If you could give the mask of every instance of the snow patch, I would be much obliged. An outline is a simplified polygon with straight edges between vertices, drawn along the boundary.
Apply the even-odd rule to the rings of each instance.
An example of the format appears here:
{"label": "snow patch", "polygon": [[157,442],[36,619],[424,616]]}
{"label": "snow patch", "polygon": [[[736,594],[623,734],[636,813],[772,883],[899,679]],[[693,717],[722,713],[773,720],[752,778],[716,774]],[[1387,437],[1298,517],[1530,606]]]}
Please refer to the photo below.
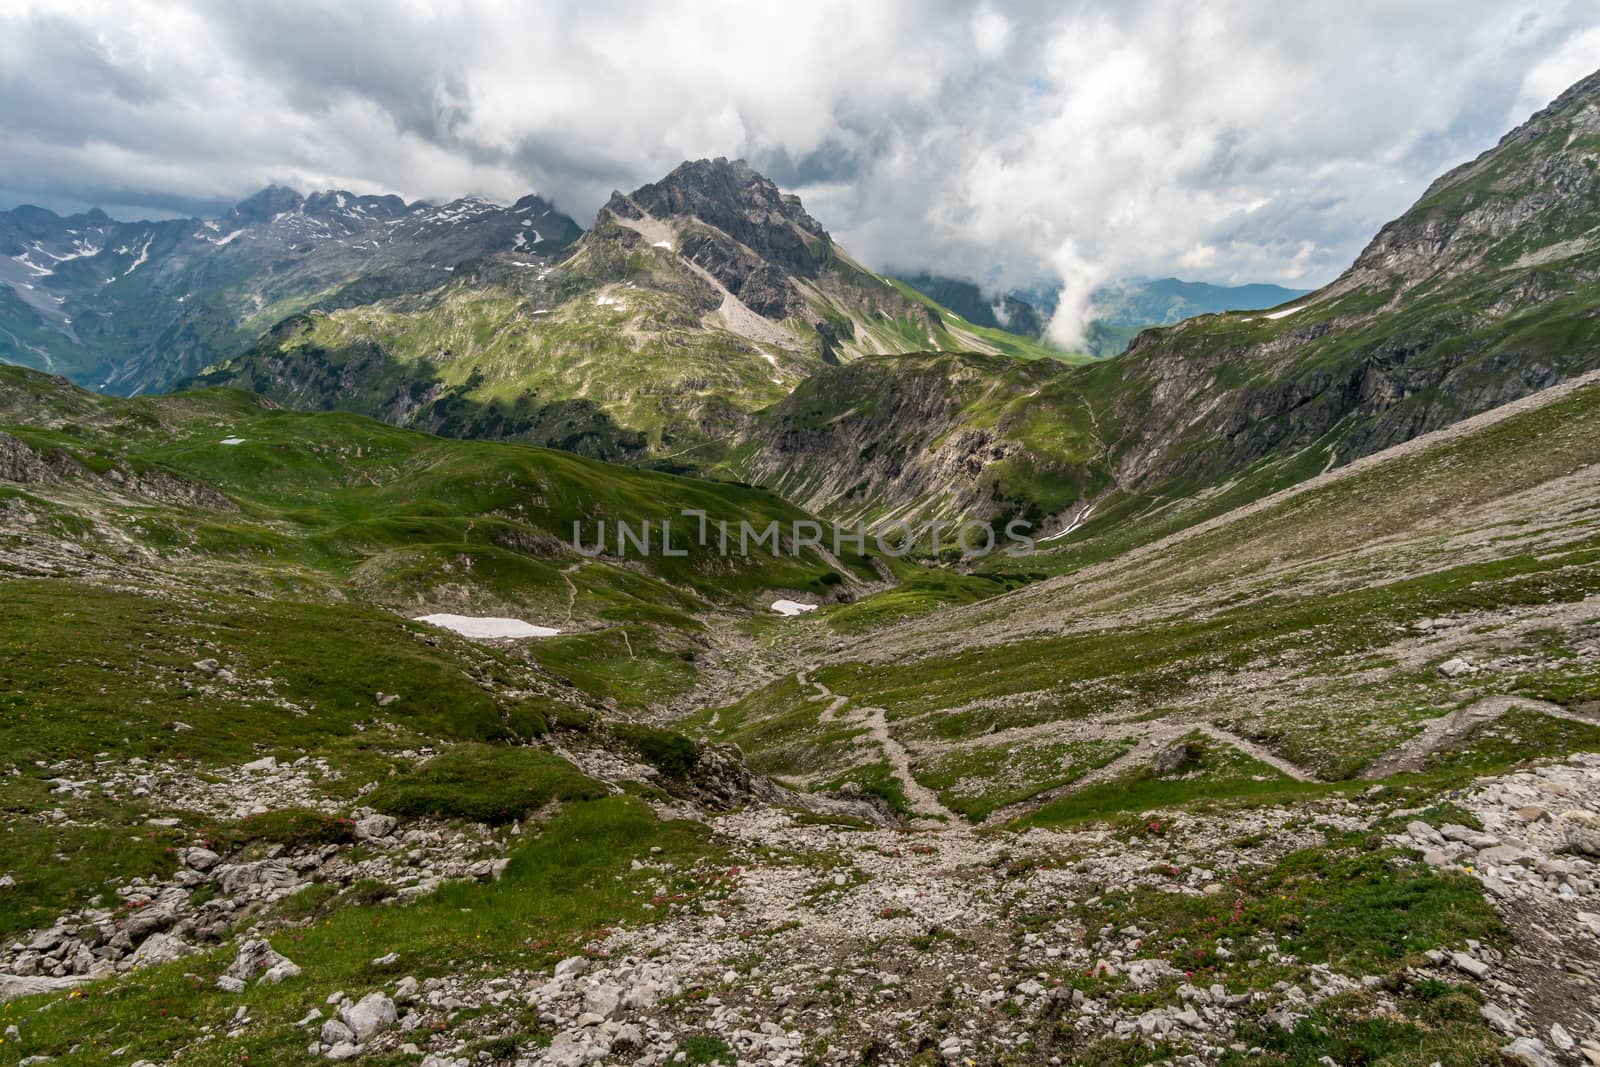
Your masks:
{"label": "snow patch", "polygon": [[1277,311],[1264,314],[1264,318],[1276,320],[1283,318],[1296,312],[1302,309],[1303,306],[1296,306]]}
{"label": "snow patch", "polygon": [[153,239],[153,235],[147,236],[143,246],[134,262],[123,273],[123,277],[129,274],[149,260],[149,252]]}
{"label": "snow patch", "polygon": [[485,617],[467,616],[445,613],[438,613],[417,617],[413,620],[453,631],[466,637],[484,639],[506,639],[557,636],[561,630],[531,624],[522,620],[502,617]]}
{"label": "snow patch", "polygon": [[1066,528],[1054,534],[1039,538],[1037,543],[1042,544],[1064,538],[1072,533],[1086,522],[1095,508],[1095,504],[1091,503],[1084,508],[1069,524]]}
{"label": "snow patch", "polygon": [[665,249],[671,251],[673,248],[672,242],[663,240],[663,241],[654,242],[652,246],[653,247]]}
{"label": "snow patch", "polygon": [[777,599],[770,606],[771,610],[782,616],[789,617],[794,617],[806,612],[815,611],[818,605],[804,603],[786,599]]}
{"label": "snow patch", "polygon": [[244,443],[244,439],[237,437],[228,437],[221,440],[219,443],[226,446],[235,446]]}

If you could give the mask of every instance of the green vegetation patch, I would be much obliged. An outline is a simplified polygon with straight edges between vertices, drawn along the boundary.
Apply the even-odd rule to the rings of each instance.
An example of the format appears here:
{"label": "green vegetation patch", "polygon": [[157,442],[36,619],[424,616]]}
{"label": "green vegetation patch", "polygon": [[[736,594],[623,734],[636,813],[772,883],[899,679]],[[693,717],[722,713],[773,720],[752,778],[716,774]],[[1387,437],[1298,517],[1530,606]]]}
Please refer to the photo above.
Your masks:
{"label": "green vegetation patch", "polygon": [[1095,769],[1111,762],[1133,747],[1131,738],[1114,741],[1086,741],[1039,744],[1003,744],[956,750],[913,767],[913,772],[921,783],[937,792],[944,805],[977,823],[996,810],[1073,781]]}
{"label": "green vegetation patch", "polygon": [[[127,1061],[187,1062],[202,1067],[236,1067],[241,1063],[302,1063],[308,1036],[291,1024],[339,988],[357,996],[392,983],[395,971],[375,968],[372,959],[397,952],[407,972],[421,978],[462,973],[469,966],[504,972],[546,968],[621,924],[649,922],[668,913],[650,906],[653,881],[666,877],[667,892],[687,906],[717,890],[716,863],[722,857],[703,828],[685,821],[661,822],[639,799],[612,797],[570,804],[515,850],[502,880],[491,883],[453,883],[411,905],[350,902],[313,926],[274,936],[275,947],[303,967],[304,976],[276,985],[253,985],[240,995],[216,989],[213,980],[231,964],[235,952],[222,950],[93,985],[74,996],[52,995],[14,1003],[12,1017],[22,1019],[20,1043],[8,1042],[3,1055],[52,1055],[61,1067],[99,1067],[119,1048]],[[203,1029],[242,1007],[258,1022],[230,1037],[216,1031],[198,1042]],[[631,860],[648,856],[656,867],[648,872],[630,871]]]}
{"label": "green vegetation patch", "polygon": [[541,748],[470,743],[454,746],[413,770],[385,783],[368,798],[372,807],[397,816],[429,816],[498,824],[520,819],[554,801],[593,800],[607,795],[607,787],[581,774],[571,763]]}
{"label": "green vegetation patch", "polygon": [[1185,739],[1192,761],[1172,772],[1160,775],[1148,766],[1062,796],[1016,821],[1018,827],[1061,827],[1131,813],[1188,806],[1214,806],[1274,804],[1356,788],[1352,785],[1341,786],[1296,781],[1270,766],[1198,733]]}

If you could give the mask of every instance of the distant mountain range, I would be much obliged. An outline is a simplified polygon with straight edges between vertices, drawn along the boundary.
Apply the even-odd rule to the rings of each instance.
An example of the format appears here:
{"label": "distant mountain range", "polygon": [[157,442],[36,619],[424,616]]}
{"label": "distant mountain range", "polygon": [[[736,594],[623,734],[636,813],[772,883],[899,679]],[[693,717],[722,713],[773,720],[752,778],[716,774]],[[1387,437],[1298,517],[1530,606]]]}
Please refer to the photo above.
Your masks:
{"label": "distant mountain range", "polygon": [[494,253],[541,255],[567,247],[582,229],[544,200],[532,195],[507,208],[469,197],[442,205],[333,191],[306,196],[274,185],[243,201],[222,218],[120,223],[98,210],[65,217],[29,205],[0,214],[0,359],[57,372],[98,389],[127,394],[166,388],[218,359],[239,353],[275,323],[300,310],[348,306],[436,287],[462,262]]}
{"label": "distant mountain range", "polygon": [[[1131,280],[1097,290],[1092,300],[1094,313],[1086,346],[1091,354],[1102,357],[1121,353],[1142,328],[1171,325],[1202,314],[1272,308],[1309,292],[1270,284],[1226,286],[1166,278],[1150,280]],[[988,296],[975,282],[926,273],[899,274],[903,281],[974,323],[1035,337],[1042,337],[1055,310],[1058,289],[1045,285]]]}
{"label": "distant mountain range", "polygon": [[513,440],[625,463],[771,486],[812,513],[855,516],[1022,515],[1049,529],[1085,516],[1128,518],[1247,472],[1257,489],[1354,458],[1514,398],[1592,365],[1597,80],[1589,77],[1473,163],[1443,176],[1407,214],[1382,230],[1345,276],[1309,296],[1272,286],[1220,287],[1161,278],[1102,293],[1099,351],[1134,343],[1115,361],[1060,353],[1036,338],[1049,312],[1014,294],[995,302],[970,283],[926,275],[900,280],[857,263],[800,204],[741,161],[699,159],[606,204],[586,232],[537,196],[505,208],[469,198],[442,206],[269,187],[220,219],[118,224],[97,211],[64,219],[27,207],[0,216],[0,356],[126,394],[186,384],[242,387],[298,409],[351,411],[447,436]]}
{"label": "distant mountain range", "polygon": [[1142,333],[1123,356],[1080,367],[1032,366],[957,353],[865,360],[813,376],[752,429],[743,469],[810,510],[842,515],[1022,514],[1055,532],[1080,523],[1177,525],[1400,443],[1600,366],[1600,73],[1582,80],[1483,155],[1439,178],[1407,213],[1382,228],[1348,271],[1331,284],[1274,310],[1206,315]]}

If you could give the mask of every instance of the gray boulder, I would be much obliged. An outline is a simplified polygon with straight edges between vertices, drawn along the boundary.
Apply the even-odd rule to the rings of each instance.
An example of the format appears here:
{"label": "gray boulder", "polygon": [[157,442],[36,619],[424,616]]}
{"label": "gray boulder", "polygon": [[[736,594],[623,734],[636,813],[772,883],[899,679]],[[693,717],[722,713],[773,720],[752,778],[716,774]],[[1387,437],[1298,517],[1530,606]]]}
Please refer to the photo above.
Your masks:
{"label": "gray boulder", "polygon": [[341,1009],[341,1019],[354,1033],[358,1042],[364,1044],[379,1034],[393,1027],[399,1018],[395,1003],[382,992],[374,992],[364,997],[358,1002]]}

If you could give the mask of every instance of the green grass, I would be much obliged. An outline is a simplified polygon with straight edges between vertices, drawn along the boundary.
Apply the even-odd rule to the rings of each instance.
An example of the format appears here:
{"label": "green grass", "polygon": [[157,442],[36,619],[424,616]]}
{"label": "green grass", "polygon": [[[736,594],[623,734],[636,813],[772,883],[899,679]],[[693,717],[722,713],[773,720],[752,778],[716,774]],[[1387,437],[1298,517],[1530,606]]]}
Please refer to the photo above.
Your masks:
{"label": "green grass", "polygon": [[709,1035],[692,1035],[681,1040],[673,1056],[673,1061],[694,1065],[726,1064],[731,1066],[738,1058],[731,1046],[722,1038]]}
{"label": "green grass", "polygon": [[707,709],[681,720],[678,724],[684,730],[713,741],[734,743],[745,753],[750,767],[760,773],[797,777],[818,774],[832,775],[849,764],[856,740],[867,730],[861,725],[838,720],[821,722],[821,713],[831,701],[811,700],[811,690],[802,691],[794,675],[786,676],[724,708]]}
{"label": "green grass", "polygon": [[[1396,580],[1319,594],[1268,592],[1236,607],[1220,607],[1202,616],[1182,615],[1124,626],[969,647],[934,657],[877,664],[836,664],[817,673],[818,679],[858,703],[885,706],[897,730],[951,739],[976,738],[989,730],[1106,713],[1109,707],[1150,716],[1179,701],[1206,676],[1305,655],[1335,674],[1349,671],[1347,659],[1381,651],[1408,633],[1413,620],[1475,611],[1575,602],[1600,591],[1600,543],[1593,539],[1544,554],[1519,554]],[[1381,688],[1358,703],[1346,703],[1337,716],[1322,715],[1306,721],[1293,737],[1285,733],[1281,712],[1258,738],[1327,777],[1350,777],[1394,743],[1388,727],[1395,713]],[[1405,679],[1398,679],[1391,692],[1412,695]],[[1405,713],[1416,718],[1429,716],[1425,707]]]}
{"label": "green grass", "polygon": [[[0,939],[51,924],[63,911],[88,904],[110,907],[123,902],[114,890],[134,879],[168,877],[176,867],[174,850],[186,842],[181,829],[148,826],[146,809],[100,801],[76,801],[50,795],[40,779],[7,777],[4,798],[0,802],[5,824],[0,829],[0,874],[7,874],[17,883],[12,888],[0,888]],[[45,813],[60,809],[70,821],[60,822]]]}
{"label": "green grass", "polygon": [[620,627],[603,631],[541,640],[530,652],[535,659],[560,678],[592,696],[613,700],[620,706],[630,708],[643,707],[690,690],[698,677],[692,659],[661,645],[655,632],[645,627]]}
{"label": "green grass", "polygon": [[1062,827],[1106,819],[1113,816],[1194,805],[1275,804],[1324,795],[1340,787],[1296,781],[1232,748],[1196,734],[1187,739],[1195,761],[1168,775],[1158,775],[1149,766],[1068,794],[1016,820],[1016,827]]}
{"label": "green grass", "polygon": [[1380,833],[1350,836],[1323,846],[1301,849],[1268,866],[1242,869],[1216,894],[1179,893],[1156,887],[1111,890],[1095,905],[1081,909],[1088,918],[1115,926],[1136,925],[1145,932],[1144,954],[1163,954],[1176,967],[1194,975],[1195,985],[1220,980],[1228,987],[1268,984],[1285,976],[1268,958],[1275,953],[1294,954],[1293,969],[1322,964],[1347,975],[1386,974],[1430,949],[1462,946],[1468,938],[1499,945],[1509,935],[1476,881],[1462,873],[1438,873],[1384,842]]}
{"label": "green grass", "polygon": [[904,786],[894,768],[886,761],[879,761],[858,766],[823,783],[821,788],[827,791],[838,791],[848,783],[858,787],[863,794],[880,799],[886,804],[891,812],[904,817],[912,814],[911,806],[906,796]]}
{"label": "green grass", "polygon": [[229,844],[241,844],[258,841],[300,847],[350,843],[355,839],[354,826],[350,819],[302,808],[286,808],[247,816],[238,822],[230,836]]}
{"label": "green grass", "polygon": [[555,801],[592,800],[607,795],[605,786],[581,774],[571,763],[543,749],[481,744],[465,744],[452,747],[408,773],[389,780],[368,798],[370,806],[394,815],[410,817],[429,816],[499,825],[520,819]]}
{"label": "green grass", "polygon": [[635,752],[670,781],[680,782],[688,779],[698,765],[700,758],[700,748],[693,740],[674,730],[639,724],[622,723],[611,726],[612,735]]}
{"label": "green grass", "polygon": [[[218,991],[211,982],[233,961],[227,950],[88,987],[80,997],[50,996],[14,1003],[7,1018],[20,1020],[22,1041],[0,1048],[0,1063],[12,1063],[17,1055],[52,1055],[64,1067],[104,1064],[113,1048],[126,1048],[129,1062],[142,1058],[168,1063],[183,1049],[182,1062],[208,1067],[303,1063],[307,1035],[290,1024],[339,988],[357,996],[393,982],[394,972],[375,969],[369,961],[388,952],[399,952],[404,971],[420,978],[458,973],[467,966],[504,969],[548,967],[618,924],[648,922],[662,913],[649,911],[648,875],[629,871],[630,861],[660,847],[652,862],[674,864],[673,891],[691,898],[707,893],[708,880],[695,877],[694,866],[719,857],[703,829],[689,822],[659,822],[642,801],[618,797],[571,804],[516,850],[502,880],[491,884],[453,883],[415,904],[350,906],[336,909],[312,927],[274,935],[274,946],[302,966],[304,975],[277,986],[253,986],[239,996]],[[258,1021],[235,1038],[218,1034],[196,1042],[201,1029],[241,1005]]]}
{"label": "green grass", "polygon": [[972,603],[1020,586],[1024,582],[1017,576],[988,574],[966,575],[944,570],[914,570],[906,580],[893,588],[875,593],[849,604],[827,609],[821,614],[827,624],[836,631],[848,634],[860,633],[884,625],[934,612],[948,606]]}
{"label": "green grass", "polygon": [[1513,709],[1494,721],[1478,728],[1457,747],[1436,755],[1423,769],[1427,775],[1449,774],[1463,778],[1496,773],[1538,757],[1561,756],[1580,751],[1600,752],[1600,725],[1588,725],[1556,718],[1531,709]]}
{"label": "green grass", "polygon": [[[483,649],[368,607],[251,599],[239,602],[199,594],[176,599],[164,590],[111,589],[81,582],[41,580],[6,582],[0,602],[0,641],[9,653],[0,662],[0,737],[9,761],[88,759],[99,753],[218,762],[250,760],[263,749],[288,757],[324,749],[333,738],[357,739],[356,723],[379,717],[426,736],[450,739],[490,739],[507,734],[500,706],[474,679],[478,674],[514,688],[527,669],[498,651]],[[194,666],[208,659],[236,675],[232,683]],[[376,694],[397,693],[402,699],[379,711]]]}
{"label": "green grass", "polygon": [[1119,757],[1131,747],[1131,738],[1120,741],[1059,742],[1042,744],[1006,744],[960,749],[912,767],[919,782],[936,792],[943,805],[977,823],[996,810],[1073,781]]}
{"label": "green grass", "polygon": [[[309,415],[265,408],[245,394],[221,390],[133,400],[93,397],[13,367],[0,367],[0,425],[42,455],[122,481],[99,482],[89,473],[30,494],[83,548],[117,557],[130,547],[103,528],[119,527],[191,578],[276,593],[291,587],[322,598],[349,596],[400,607],[427,603],[445,583],[475,602],[481,614],[530,614],[538,621],[620,622],[693,632],[695,615],[725,604],[752,606],[768,588],[826,590],[839,579],[831,562],[814,553],[729,557],[698,543],[696,522],[679,512],[704,511],[712,522],[788,525],[807,516],[767,490],[624,468],[546,449],[433,437],[346,414]],[[656,540],[669,519],[682,555],[617,553],[615,523],[652,524]],[[606,554],[589,562],[571,547],[576,523],[587,546],[605,522],[608,533]],[[846,554],[843,565],[863,577],[875,575],[864,559]],[[129,491],[130,474],[162,491]]]}

